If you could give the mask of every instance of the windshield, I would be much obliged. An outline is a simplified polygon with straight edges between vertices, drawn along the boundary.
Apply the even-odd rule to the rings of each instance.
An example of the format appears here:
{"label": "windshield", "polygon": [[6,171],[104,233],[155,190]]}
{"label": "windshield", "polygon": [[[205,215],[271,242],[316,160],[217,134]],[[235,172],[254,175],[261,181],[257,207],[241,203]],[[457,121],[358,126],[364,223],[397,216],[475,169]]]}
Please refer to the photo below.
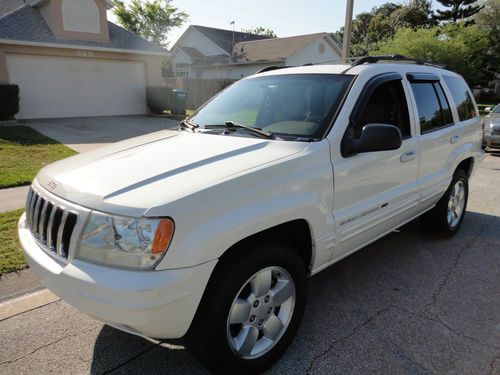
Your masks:
{"label": "windshield", "polygon": [[201,127],[212,125],[223,125],[229,121],[239,124],[256,128],[275,134],[310,139],[322,137],[330,121],[337,111],[353,77],[348,75],[316,74],[305,75],[285,75],[257,77],[239,81],[228,88],[193,114],[189,121]]}
{"label": "windshield", "polygon": [[500,104],[499,104],[493,108],[492,113],[500,113]]}

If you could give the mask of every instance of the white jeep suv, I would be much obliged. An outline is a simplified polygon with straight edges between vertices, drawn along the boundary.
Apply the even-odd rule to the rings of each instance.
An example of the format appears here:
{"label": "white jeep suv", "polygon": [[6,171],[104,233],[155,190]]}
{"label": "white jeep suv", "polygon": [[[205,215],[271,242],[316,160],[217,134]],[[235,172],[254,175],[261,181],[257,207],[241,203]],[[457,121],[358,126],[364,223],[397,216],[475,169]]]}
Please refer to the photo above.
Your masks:
{"label": "white jeep suv", "polygon": [[461,76],[436,66],[388,56],[377,58],[362,58],[349,65],[323,65],[269,69],[237,82],[208,102],[180,125],[178,131],[166,130],[121,142],[54,163],[40,171],[32,185],[19,226],[19,237],[30,267],[50,290],[77,308],[114,327],[138,335],[162,339],[183,339],[198,359],[213,372],[256,373],[266,369],[283,354],[296,333],[303,316],[307,293],[306,279],[420,215],[425,226],[446,236],[458,231],[466,211],[469,178],[483,156],[481,148],[481,122],[471,91]]}

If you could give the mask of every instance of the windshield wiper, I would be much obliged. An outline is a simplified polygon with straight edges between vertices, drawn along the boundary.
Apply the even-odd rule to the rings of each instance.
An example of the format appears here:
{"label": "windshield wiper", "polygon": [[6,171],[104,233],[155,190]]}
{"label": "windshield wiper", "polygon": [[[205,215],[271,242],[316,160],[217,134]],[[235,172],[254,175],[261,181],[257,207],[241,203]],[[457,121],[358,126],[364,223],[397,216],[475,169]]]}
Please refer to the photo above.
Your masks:
{"label": "windshield wiper", "polygon": [[276,137],[270,132],[244,125],[236,123],[232,121],[226,121],[224,125],[205,125],[204,128],[209,129],[218,128],[223,126],[224,127],[228,129],[244,129],[256,134],[260,135],[262,137],[270,139],[276,139]]}
{"label": "windshield wiper", "polygon": [[189,129],[193,132],[195,132],[198,127],[199,129],[199,125],[195,124],[192,123],[186,120],[182,120],[179,125],[179,129]]}

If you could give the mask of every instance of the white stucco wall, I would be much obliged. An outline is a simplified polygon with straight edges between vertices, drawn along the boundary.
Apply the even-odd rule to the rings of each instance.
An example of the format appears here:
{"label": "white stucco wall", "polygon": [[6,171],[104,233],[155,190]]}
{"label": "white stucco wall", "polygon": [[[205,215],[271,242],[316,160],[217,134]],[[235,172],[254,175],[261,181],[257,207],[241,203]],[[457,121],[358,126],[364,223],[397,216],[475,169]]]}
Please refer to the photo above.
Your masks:
{"label": "white stucco wall", "polygon": [[[321,39],[314,41],[304,48],[288,58],[285,65],[292,66],[298,66],[303,65],[309,63],[315,63],[324,61],[340,59],[340,56],[330,44],[324,39]],[[322,54],[320,48],[321,43],[322,44],[324,45],[324,50]]]}
{"label": "white stucco wall", "polygon": [[93,0],[62,0],[61,6],[64,30],[68,31],[92,33],[100,34],[100,28],[99,9]]}
{"label": "white stucco wall", "polygon": [[[190,66],[192,62],[191,58],[185,53],[182,50],[176,49],[174,53],[172,55],[170,59],[172,66],[172,70],[174,74],[180,72],[187,72],[189,78],[193,78],[192,71],[190,67]],[[177,64],[181,64],[179,63],[186,63],[189,65],[185,68],[177,68]]]}

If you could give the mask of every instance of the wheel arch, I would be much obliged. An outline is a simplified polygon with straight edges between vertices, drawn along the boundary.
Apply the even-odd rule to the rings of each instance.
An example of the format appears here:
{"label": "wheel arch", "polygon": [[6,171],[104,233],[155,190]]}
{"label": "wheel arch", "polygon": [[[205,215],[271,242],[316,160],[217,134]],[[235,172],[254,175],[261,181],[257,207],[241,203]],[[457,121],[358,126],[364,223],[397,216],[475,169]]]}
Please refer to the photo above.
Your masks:
{"label": "wheel arch", "polygon": [[313,255],[314,250],[312,233],[309,223],[304,219],[297,219],[282,223],[258,232],[240,240],[228,248],[219,259],[219,264],[223,264],[229,258],[237,257],[239,252],[245,247],[254,244],[256,245],[265,242],[284,243],[290,245],[298,254],[304,263],[305,267],[309,273],[312,267]]}
{"label": "wheel arch", "polygon": [[461,169],[467,174],[467,177],[470,177],[472,173],[474,166],[474,157],[468,157],[460,162],[457,166],[454,173],[458,170]]}

